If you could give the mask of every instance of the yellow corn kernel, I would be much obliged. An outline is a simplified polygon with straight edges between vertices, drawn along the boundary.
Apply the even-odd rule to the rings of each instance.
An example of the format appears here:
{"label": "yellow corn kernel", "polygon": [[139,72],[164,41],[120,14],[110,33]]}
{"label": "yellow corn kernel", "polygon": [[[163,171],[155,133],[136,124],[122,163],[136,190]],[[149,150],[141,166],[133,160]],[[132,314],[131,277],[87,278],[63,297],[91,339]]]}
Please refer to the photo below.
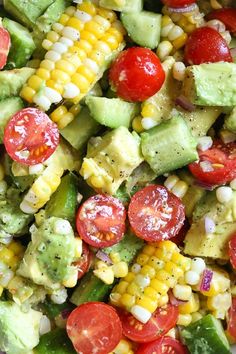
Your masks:
{"label": "yellow corn kernel", "polygon": [[60,18],[58,22],[63,25],[65,26],[70,18],[70,16],[66,15],[68,14],[63,13]]}
{"label": "yellow corn kernel", "polygon": [[131,354],[133,353],[132,349],[132,345],[131,342],[130,342],[126,339],[121,339],[117,346],[115,348],[110,354]]}
{"label": "yellow corn kernel", "polygon": [[101,52],[97,50],[94,50],[90,53],[89,58],[94,61],[98,64],[99,67],[100,65],[100,68],[103,64],[105,60],[104,54]]}
{"label": "yellow corn kernel", "polygon": [[81,93],[87,93],[89,89],[90,85],[89,81],[82,75],[78,73],[76,73],[71,77],[71,81],[80,89]]}
{"label": "yellow corn kernel", "polygon": [[143,247],[142,251],[143,253],[149,256],[153,256],[155,252],[156,248],[152,245],[151,244],[147,244]]}
{"label": "yellow corn kernel", "polygon": [[9,249],[16,255],[22,254],[23,251],[24,253],[24,248],[19,242],[13,241],[8,245],[8,249]]}
{"label": "yellow corn kernel", "polygon": [[33,99],[36,93],[36,91],[30,87],[28,86],[24,86],[21,91],[20,94],[21,97],[28,102],[31,103],[33,102]]}
{"label": "yellow corn kernel", "polygon": [[150,287],[146,287],[144,290],[144,295],[150,298],[155,301],[159,300],[160,298],[160,294],[153,288],[149,286]]}
{"label": "yellow corn kernel", "polygon": [[120,303],[127,308],[131,308],[134,304],[135,306],[135,296],[131,295],[127,293],[123,293],[125,294],[121,295],[120,299]]}
{"label": "yellow corn kernel", "polygon": [[84,30],[81,33],[81,37],[80,37],[81,39],[86,41],[92,45],[94,46],[95,45],[97,41],[97,37],[92,33],[88,31]]}
{"label": "yellow corn kernel", "polygon": [[4,246],[1,250],[0,248],[0,261],[2,261],[4,263],[8,265],[10,264],[11,260],[14,256],[14,252],[11,250],[5,247]]}
{"label": "yellow corn kernel", "polygon": [[195,312],[191,314],[192,318],[192,322],[195,322],[199,320],[203,317],[201,313],[199,312]]}
{"label": "yellow corn kernel", "polygon": [[87,66],[83,65],[82,65],[77,69],[77,73],[80,74],[87,79],[89,83],[93,82],[95,78],[95,77],[94,73],[90,70],[89,69]]}
{"label": "yellow corn kernel", "polygon": [[121,43],[123,40],[123,36],[122,32],[117,29],[117,28],[112,27],[106,32],[108,33],[115,37],[117,41]]}
{"label": "yellow corn kernel", "polygon": [[36,72],[36,75],[40,77],[42,79],[46,81],[50,79],[50,72],[47,70],[43,68],[39,68]]}
{"label": "yellow corn kernel", "polygon": [[28,82],[28,86],[35,90],[36,91],[38,91],[41,87],[44,81],[39,77],[37,75],[33,75],[29,78]]}
{"label": "yellow corn kernel", "polygon": [[76,30],[80,32],[81,31],[82,31],[84,27],[84,23],[79,20],[79,19],[75,17],[72,17],[68,20],[67,25],[68,26],[69,26],[76,29]]}
{"label": "yellow corn kernel", "polygon": [[75,44],[79,49],[83,50],[86,54],[87,55],[92,51],[93,47],[88,41],[81,39],[81,40],[75,43]]}
{"label": "yellow corn kernel", "polygon": [[154,278],[156,274],[155,269],[149,265],[147,265],[147,264],[143,266],[140,272],[141,274],[149,276],[150,279]]}
{"label": "yellow corn kernel", "polygon": [[158,302],[157,300],[153,300],[147,296],[140,296],[142,297],[138,297],[136,301],[136,305],[138,305],[144,308],[150,312],[153,313],[156,309],[158,306]]}
{"label": "yellow corn kernel", "polygon": [[157,113],[157,109],[156,108],[153,104],[150,103],[146,103],[145,105],[144,103],[141,113],[143,117],[155,117]]}
{"label": "yellow corn kernel", "polygon": [[55,64],[54,62],[47,59],[43,59],[45,60],[41,61],[40,66],[40,68],[43,68],[49,71],[51,71],[55,68]]}
{"label": "yellow corn kernel", "polygon": [[200,307],[199,296],[195,293],[194,292],[191,296],[190,300],[184,304],[180,304],[179,307],[179,313],[182,314],[190,314],[198,311]]}
{"label": "yellow corn kernel", "polygon": [[100,39],[103,35],[104,33],[104,29],[103,26],[99,25],[98,23],[93,20],[88,22],[85,25],[85,30],[89,31],[90,32],[96,36],[98,38],[96,39]]}
{"label": "yellow corn kernel", "polygon": [[98,8],[97,10],[99,15],[103,17],[111,23],[115,21],[117,18],[117,17],[114,11],[99,7]]}
{"label": "yellow corn kernel", "polygon": [[112,50],[116,50],[118,48],[119,44],[119,43],[116,38],[117,37],[115,37],[107,32],[107,33],[102,36],[101,39],[103,41],[109,45],[109,46]]}
{"label": "yellow corn kernel", "polygon": [[57,188],[59,185],[61,180],[60,176],[56,175],[57,174],[53,175],[50,170],[49,173],[47,169],[46,169],[42,176],[43,180],[50,186],[52,192],[54,192]]}
{"label": "yellow corn kernel", "polygon": [[150,287],[153,287],[160,295],[164,295],[168,292],[169,288],[165,283],[157,279],[152,279],[150,283]]}
{"label": "yellow corn kernel", "polygon": [[120,294],[124,294],[126,292],[127,286],[130,284],[126,281],[123,280],[121,281],[117,284],[115,288],[116,292]]}
{"label": "yellow corn kernel", "polygon": [[220,309],[219,310],[224,312],[225,313],[227,312],[230,307],[232,302],[232,298],[230,293],[228,292],[224,292],[226,293],[219,294],[215,296],[207,298],[207,308],[213,311]]}
{"label": "yellow corn kernel", "polygon": [[74,117],[74,115],[72,113],[68,112],[68,113],[64,115],[60,121],[59,120],[57,124],[59,129],[60,130],[64,128],[70,123],[73,121]]}
{"label": "yellow corn kernel", "polygon": [[114,273],[114,276],[120,278],[126,277],[128,273],[128,266],[126,262],[120,261],[122,262],[120,262],[113,264],[112,268]]}
{"label": "yellow corn kernel", "polygon": [[73,75],[76,70],[75,66],[67,61],[62,59],[58,61],[57,61],[55,66],[57,67],[55,68],[61,70],[65,72],[69,75]]}
{"label": "yellow corn kernel", "polygon": [[68,74],[61,70],[55,69],[53,71],[52,69],[51,76],[52,80],[56,80],[55,81],[60,83],[62,84],[66,84],[70,82],[70,76]]}
{"label": "yellow corn kernel", "polygon": [[172,43],[174,47],[176,50],[182,48],[185,44],[187,40],[188,37],[186,33],[183,33],[181,36],[172,41]]}
{"label": "yellow corn kernel", "polygon": [[162,16],[162,19],[161,26],[164,27],[172,23],[172,22],[171,18],[167,15],[163,15],[165,16]]}
{"label": "yellow corn kernel", "polygon": [[62,94],[64,90],[63,86],[62,84],[57,82],[54,80],[49,80],[46,82],[46,86],[54,89],[59,93],[62,95]]}
{"label": "yellow corn kernel", "polygon": [[179,250],[176,244],[173,242],[169,240],[165,240],[167,241],[162,241],[158,242],[158,247],[162,249],[167,253],[179,252]]}
{"label": "yellow corn kernel", "polygon": [[[68,51],[69,52],[67,52],[62,55],[62,59],[73,65],[77,71],[78,68],[81,64],[81,59],[76,53],[72,53]],[[77,52],[81,51],[80,50],[78,47],[74,46],[72,47],[75,48],[76,48]],[[86,53],[84,53],[85,55],[86,58]]]}
{"label": "yellow corn kernel", "polygon": [[166,295],[162,295],[158,301],[158,306],[160,307],[164,306],[169,302],[169,298],[168,294],[164,294]]}
{"label": "yellow corn kernel", "polygon": [[50,31],[47,35],[46,38],[50,41],[54,43],[58,41],[60,37],[58,33],[54,31]]}
{"label": "yellow corn kernel", "polygon": [[201,291],[202,294],[208,297],[211,297],[221,293],[223,293],[229,289],[230,287],[230,281],[227,272],[221,270],[215,269],[214,269],[213,273],[213,277],[211,282],[209,291]]}
{"label": "yellow corn kernel", "polygon": [[183,301],[187,301],[190,300],[192,293],[192,288],[188,285],[180,285],[178,280],[178,282],[173,289],[173,293],[176,298]]}
{"label": "yellow corn kernel", "polygon": [[109,253],[109,256],[113,264],[114,262],[114,264],[120,262],[121,260],[119,252],[112,251],[114,252]]}
{"label": "yellow corn kernel", "polygon": [[97,11],[97,9],[95,5],[94,5],[90,2],[83,2],[83,3],[79,5],[78,9],[81,11],[82,11],[86,12],[92,16],[92,17],[96,15]]}
{"label": "yellow corn kernel", "polygon": [[148,261],[149,260],[149,256],[145,254],[141,253],[137,256],[136,264],[137,263],[141,265],[141,266],[145,265]]}
{"label": "yellow corn kernel", "polygon": [[192,322],[192,318],[191,314],[179,314],[178,316],[177,325],[183,326],[187,326]]}
{"label": "yellow corn kernel", "polygon": [[131,282],[128,286],[126,290],[126,291],[128,294],[136,296],[140,295],[141,291],[140,287],[134,282]]}
{"label": "yellow corn kernel", "polygon": [[172,253],[171,252],[167,252],[162,249],[158,248],[157,250],[156,248],[155,255],[155,256],[161,260],[163,260],[165,262],[169,261],[171,259],[172,255]]}
{"label": "yellow corn kernel", "polygon": [[72,273],[70,277],[70,278],[67,279],[63,281],[63,284],[65,287],[72,288],[76,286],[78,279],[78,272],[76,271]]}
{"label": "yellow corn kernel", "polygon": [[176,264],[170,261],[166,263],[164,268],[170,275],[176,279],[177,279],[185,274],[184,273],[184,272],[180,267],[176,266]]}
{"label": "yellow corn kernel", "polygon": [[148,262],[148,266],[149,265],[155,269],[156,270],[158,270],[164,268],[165,262],[161,260],[154,256],[151,256]]}
{"label": "yellow corn kernel", "polygon": [[57,108],[51,113],[50,117],[53,121],[57,123],[64,115],[68,112],[66,107],[62,105]]}
{"label": "yellow corn kernel", "polygon": [[184,256],[179,253],[176,252],[175,254],[174,252],[171,258],[171,261],[174,262],[174,263],[185,271],[188,271],[190,269],[191,265],[191,259]]}
{"label": "yellow corn kernel", "polygon": [[48,200],[49,197],[51,193],[51,189],[49,185],[43,180],[42,176],[40,176],[34,183],[31,188],[35,195],[40,197],[39,198],[42,200]]}
{"label": "yellow corn kernel", "polygon": [[9,263],[8,265],[10,269],[14,271],[18,268],[20,260],[20,259],[19,257],[15,255],[16,256],[13,256],[9,262]]}
{"label": "yellow corn kernel", "polygon": [[140,116],[138,116],[134,118],[132,122],[132,126],[133,130],[134,130],[138,133],[140,133],[144,131],[142,124],[141,125],[142,117]]}
{"label": "yellow corn kernel", "polygon": [[124,279],[126,279],[124,280],[130,283],[134,280],[135,276],[135,274],[131,272],[128,272],[128,273]]}
{"label": "yellow corn kernel", "polygon": [[120,302],[121,294],[113,292],[113,293],[110,294],[109,298],[112,305],[116,306],[120,306]]}
{"label": "yellow corn kernel", "polygon": [[103,267],[99,267],[101,268],[96,269],[93,271],[94,275],[103,281],[104,283],[109,285],[113,283],[114,281],[114,274],[112,268],[106,265]]}
{"label": "yellow corn kernel", "polygon": [[170,275],[167,271],[163,270],[159,270],[156,275],[156,278],[161,281],[165,283],[169,288],[173,288],[176,283],[176,279]]}
{"label": "yellow corn kernel", "polygon": [[219,9],[223,7],[222,6],[217,0],[210,0],[211,7],[215,10],[215,9]]}

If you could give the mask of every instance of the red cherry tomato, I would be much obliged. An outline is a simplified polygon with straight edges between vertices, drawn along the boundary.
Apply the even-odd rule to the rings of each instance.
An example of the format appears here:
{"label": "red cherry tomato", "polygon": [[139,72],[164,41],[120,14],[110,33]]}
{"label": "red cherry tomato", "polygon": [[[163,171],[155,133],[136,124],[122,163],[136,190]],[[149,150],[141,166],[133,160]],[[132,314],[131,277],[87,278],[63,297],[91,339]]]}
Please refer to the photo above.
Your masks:
{"label": "red cherry tomato", "polygon": [[227,30],[228,30],[233,33],[236,33],[236,9],[234,8],[222,8],[220,9],[214,10],[214,11],[207,15],[207,19],[210,20],[215,19],[219,20],[225,24]]}
{"label": "red cherry tomato", "polygon": [[232,304],[228,312],[227,329],[227,331],[231,337],[236,340],[236,297],[232,297]]}
{"label": "red cherry tomato", "polygon": [[112,65],[109,74],[109,78],[112,86],[116,91],[118,95],[125,100],[134,102],[139,101],[143,101],[157,92],[161,87],[165,79],[165,73],[158,57],[150,49],[141,47],[133,47],[121,52]]}
{"label": "red cherry tomato", "polygon": [[163,4],[169,7],[176,8],[180,8],[188,6],[196,2],[196,0],[162,0]]}
{"label": "red cherry tomato", "polygon": [[166,336],[159,339],[150,343],[142,344],[138,349],[136,353],[137,354],[184,354],[188,354],[189,353],[186,347],[179,342],[178,340]]}
{"label": "red cherry tomato", "polygon": [[131,199],[128,210],[128,215],[131,226],[137,236],[147,241],[155,242],[160,240],[169,239],[177,235],[183,224],[185,219],[184,205],[182,204],[181,200],[171,193],[164,187],[159,185],[150,185],[135,193]]}
{"label": "red cherry tomato", "polygon": [[225,40],[215,29],[208,27],[201,27],[193,31],[188,38],[185,46],[184,57],[185,62],[190,65],[196,65],[204,63],[210,63],[223,61],[226,62],[232,62],[233,60],[231,55],[230,50]]}
{"label": "red cherry tomato", "polygon": [[233,235],[229,242],[229,250],[230,262],[233,268],[236,269],[236,234],[234,235]]}
{"label": "red cherry tomato", "polygon": [[124,234],[125,230],[125,226],[126,212],[124,207],[122,203],[118,199],[111,196],[102,195],[98,194],[98,195],[93,196],[86,200],[79,209],[77,215],[76,224],[78,233],[83,240],[90,245],[98,248],[107,247],[112,245],[118,243]]}
{"label": "red cherry tomato", "polygon": [[144,343],[153,341],[158,338],[164,335],[171,329],[175,326],[177,321],[179,312],[178,307],[168,304],[167,306],[157,309],[153,314],[149,321],[145,325],[136,319],[129,313],[123,310],[119,310],[118,313],[120,317],[122,323],[123,333],[125,336],[133,341],[140,343]]}
{"label": "red cherry tomato", "polygon": [[80,259],[76,262],[73,264],[77,267],[78,271],[78,279],[82,278],[85,273],[89,270],[90,266],[91,258],[92,258],[91,253],[89,249],[87,244],[84,242],[83,241],[82,248],[82,254]]}
{"label": "red cherry tomato", "polygon": [[[199,151],[199,161],[193,163],[189,165],[190,172],[200,181],[212,185],[220,185],[229,182],[236,177],[236,143],[233,142],[225,144],[219,140],[214,142],[212,147],[206,151]],[[214,170],[205,172],[203,167],[201,163],[207,161],[211,164],[209,166]]]}
{"label": "red cherry tomato", "polygon": [[2,69],[5,65],[7,61],[7,57],[10,49],[11,44],[11,40],[10,35],[8,31],[2,27],[0,27],[0,69]]}
{"label": "red cherry tomato", "polygon": [[81,305],[71,312],[68,318],[66,327],[68,335],[72,342],[77,353],[82,354],[90,354],[94,353],[99,354],[105,354],[112,352],[122,338],[122,326],[118,315],[113,307],[101,302],[89,302]]}
{"label": "red cherry tomato", "polygon": [[49,158],[55,150],[59,143],[59,132],[56,124],[50,120],[50,118],[43,112],[35,108],[24,108],[16,113],[10,120],[7,125],[4,132],[4,144],[8,154],[9,154],[12,159],[23,164],[30,165],[34,165],[43,162]]}

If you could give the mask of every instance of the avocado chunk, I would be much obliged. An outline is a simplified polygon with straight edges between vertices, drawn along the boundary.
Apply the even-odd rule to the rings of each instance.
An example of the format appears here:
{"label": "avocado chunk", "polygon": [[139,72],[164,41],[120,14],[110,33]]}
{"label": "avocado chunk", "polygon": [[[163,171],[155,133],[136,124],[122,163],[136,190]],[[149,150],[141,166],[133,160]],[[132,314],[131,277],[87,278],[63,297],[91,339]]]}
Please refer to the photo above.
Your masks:
{"label": "avocado chunk", "polygon": [[18,97],[11,97],[0,101],[0,143],[2,143],[4,134],[4,130],[6,125],[9,120],[17,111],[21,110],[24,106],[23,101]]}
{"label": "avocado chunk", "polygon": [[24,354],[28,352],[32,349],[38,344],[39,340],[39,327],[42,314],[41,312],[30,309],[26,312],[23,312],[18,304],[14,302],[8,301],[0,301],[0,350],[5,352],[9,354]]}
{"label": "avocado chunk", "polygon": [[176,116],[141,134],[141,147],[144,158],[149,164],[152,169],[159,175],[182,167],[198,159],[198,154],[196,149],[197,143],[196,139],[193,137],[184,120],[181,116]]}
{"label": "avocado chunk", "polygon": [[225,335],[221,322],[213,316],[209,314],[201,319],[190,325],[181,330],[181,335],[191,354],[231,354],[229,343]]}
{"label": "avocado chunk", "polygon": [[234,63],[220,62],[218,63],[214,63],[195,65],[187,67],[186,71],[186,75],[183,83],[183,87],[182,91],[184,96],[191,102],[196,105],[213,106],[236,106],[236,64]]}
{"label": "avocado chunk", "polygon": [[[193,213],[192,225],[185,238],[185,243],[184,252],[189,255],[203,257],[208,257],[216,259],[229,260],[228,249],[228,242],[232,235],[236,230],[236,192],[233,192],[233,198],[226,204],[222,204],[218,202],[215,192],[207,192],[205,196],[197,203]],[[205,218],[206,216],[213,220],[216,226],[214,232],[210,234],[206,234],[205,227]]]}
{"label": "avocado chunk", "polygon": [[135,133],[130,133],[126,127],[119,127],[101,136],[95,138],[91,138],[88,145],[87,154],[83,161],[80,172],[89,185],[97,191],[114,195],[122,182],[130,176],[132,172],[143,160],[140,150],[140,137]]}
{"label": "avocado chunk", "polygon": [[36,70],[28,67],[17,69],[0,71],[0,100],[2,100],[6,98],[14,96],[18,96],[22,87],[29,77],[33,75],[35,71]]}
{"label": "avocado chunk", "polygon": [[138,13],[121,13],[121,20],[129,35],[132,40],[139,45],[153,49],[157,48],[160,41],[161,23],[161,14],[158,14],[146,11],[142,11]]}
{"label": "avocado chunk", "polygon": [[138,12],[142,10],[143,6],[143,0],[126,0],[122,1],[118,0],[99,0],[99,6],[117,11],[124,12]]}
{"label": "avocado chunk", "polygon": [[85,146],[89,138],[95,134],[97,134],[100,128],[100,126],[91,116],[89,111],[87,107],[83,107],[79,113],[74,119],[71,123],[61,130],[60,129],[60,133],[75,149],[79,150]]}
{"label": "avocado chunk", "polygon": [[125,126],[125,127],[129,128],[131,122],[134,117],[138,112],[138,105],[134,103],[126,102],[119,98],[110,98],[102,97],[88,96],[85,101],[90,111],[91,116],[99,123],[108,127],[113,128],[117,128],[121,126]]}
{"label": "avocado chunk", "polygon": [[73,347],[72,343],[68,337],[68,336],[65,329],[57,328],[45,334],[40,337],[40,341],[38,345],[34,350],[34,354],[76,354],[76,352]]}
{"label": "avocado chunk", "polygon": [[30,279],[35,283],[50,288],[54,287],[55,285],[62,284],[64,280],[68,279],[74,270],[74,267],[71,265],[75,256],[75,240],[73,230],[68,221],[54,217],[46,219],[37,229],[35,226],[31,227],[32,239],[25,252],[24,257],[17,271],[17,274]]}
{"label": "avocado chunk", "polygon": [[10,34],[11,40],[11,44],[10,51],[8,55],[7,63],[6,68],[8,69],[24,67],[31,56],[36,47],[31,34],[27,28],[18,23],[7,18],[3,18],[3,26],[7,29]]}
{"label": "avocado chunk", "polygon": [[236,133],[236,107],[234,107],[232,111],[225,119],[225,128],[233,132],[234,133]]}
{"label": "avocado chunk", "polygon": [[4,0],[4,6],[5,10],[11,14],[16,20],[24,25],[29,28],[33,28],[36,21],[45,11],[54,1],[55,0],[39,0],[41,1],[30,0],[24,1],[26,0]]}
{"label": "avocado chunk", "polygon": [[70,223],[74,222],[75,214],[78,202],[77,203],[78,185],[78,179],[75,174],[70,173],[61,178],[61,182],[55,193],[51,197],[45,208],[47,218],[48,217],[55,216],[63,219],[67,219]]}

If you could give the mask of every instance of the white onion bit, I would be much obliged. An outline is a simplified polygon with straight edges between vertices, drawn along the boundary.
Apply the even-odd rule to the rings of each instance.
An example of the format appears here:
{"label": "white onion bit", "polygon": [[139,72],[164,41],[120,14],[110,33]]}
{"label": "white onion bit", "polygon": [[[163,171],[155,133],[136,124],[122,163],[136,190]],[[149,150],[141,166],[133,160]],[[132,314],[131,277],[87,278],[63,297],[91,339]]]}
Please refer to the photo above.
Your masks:
{"label": "white onion bit", "polygon": [[206,234],[211,234],[215,232],[215,227],[216,227],[215,223],[213,219],[207,216],[205,216],[205,228]]}

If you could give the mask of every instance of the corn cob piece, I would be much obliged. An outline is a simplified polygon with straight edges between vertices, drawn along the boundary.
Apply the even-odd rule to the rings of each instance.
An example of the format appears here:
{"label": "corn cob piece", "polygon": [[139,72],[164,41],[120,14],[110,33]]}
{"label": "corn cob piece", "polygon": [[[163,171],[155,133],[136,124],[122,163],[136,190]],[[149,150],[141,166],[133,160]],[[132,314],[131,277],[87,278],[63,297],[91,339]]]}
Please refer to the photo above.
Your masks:
{"label": "corn cob piece", "polygon": [[164,185],[165,187],[179,198],[183,198],[187,192],[188,188],[188,184],[184,181],[180,180],[178,176],[176,175],[171,175],[165,180]]}
{"label": "corn cob piece", "polygon": [[178,281],[190,267],[191,261],[190,259],[180,254],[177,245],[170,241],[162,241],[158,243],[146,245],[137,257],[136,261],[127,276],[120,281],[113,289],[110,298],[111,302],[118,307],[122,307],[133,314],[133,316],[145,324],[149,320],[152,314],[159,306],[163,306],[163,296],[168,303],[168,298],[167,293],[169,289],[174,287]]}
{"label": "corn cob piece", "polygon": [[23,257],[24,251],[24,247],[18,242],[14,240],[7,245],[0,244],[0,297],[5,287],[6,289],[8,285],[14,276],[16,270],[20,262]]}
{"label": "corn cob piece", "polygon": [[[76,7],[71,5],[61,16],[58,22],[52,26],[52,30],[47,35],[42,45],[47,51],[44,59],[35,74],[28,81],[21,91],[21,97],[30,103],[34,103],[43,110],[47,111],[53,103],[58,103],[63,99],[71,100],[74,103],[78,103],[101,77],[109,63],[124,46],[123,36],[125,32],[123,27],[117,19],[115,12],[98,7],[90,1],[84,1]],[[67,121],[71,120],[67,117]]]}

